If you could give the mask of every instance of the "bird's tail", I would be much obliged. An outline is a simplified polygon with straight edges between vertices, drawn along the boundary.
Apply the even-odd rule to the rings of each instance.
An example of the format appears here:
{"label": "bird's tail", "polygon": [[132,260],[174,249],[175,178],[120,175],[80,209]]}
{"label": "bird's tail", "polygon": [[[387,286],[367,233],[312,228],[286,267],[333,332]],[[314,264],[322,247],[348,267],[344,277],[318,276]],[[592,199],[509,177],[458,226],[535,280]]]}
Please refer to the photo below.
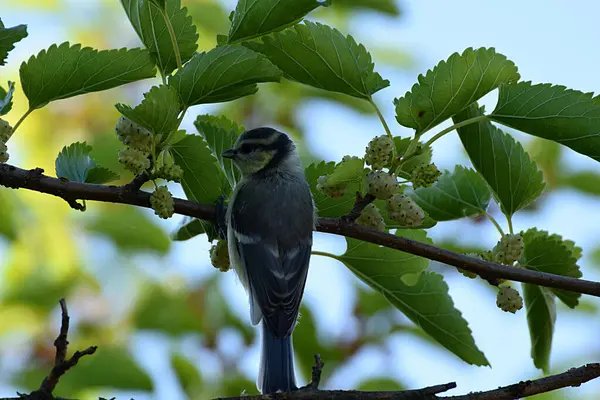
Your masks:
{"label": "bird's tail", "polygon": [[295,381],[292,339],[291,335],[284,337],[276,337],[263,320],[261,324],[262,326],[262,351],[259,375],[257,385],[259,390],[264,394],[273,393],[279,390],[286,392],[292,391],[297,389]]}

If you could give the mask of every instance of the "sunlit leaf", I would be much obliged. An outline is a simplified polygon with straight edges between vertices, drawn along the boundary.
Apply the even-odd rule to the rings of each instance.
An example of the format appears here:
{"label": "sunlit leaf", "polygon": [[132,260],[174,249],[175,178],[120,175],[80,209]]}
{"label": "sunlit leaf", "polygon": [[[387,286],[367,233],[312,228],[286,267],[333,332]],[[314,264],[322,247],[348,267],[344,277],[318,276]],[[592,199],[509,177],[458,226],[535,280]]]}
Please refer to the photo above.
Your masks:
{"label": "sunlit leaf", "polygon": [[[149,0],[120,0],[131,23],[142,42],[149,51],[155,63],[164,75],[168,75],[177,68],[176,55],[171,37],[164,17],[159,8],[152,5]],[[186,7],[181,8],[181,0],[169,0],[166,4],[166,13],[173,28],[182,63],[186,62],[195,54],[197,47],[198,34]]]}
{"label": "sunlit leaf", "polygon": [[361,181],[364,175],[364,161],[362,158],[354,157],[348,157],[348,158],[337,164],[333,172],[329,175],[328,182],[330,185],[341,184],[351,182],[356,182]]}
{"label": "sunlit leaf", "polygon": [[155,133],[168,133],[177,128],[179,122],[178,117],[181,110],[178,93],[170,86],[161,85],[152,87],[148,92],[144,94],[144,99],[139,105],[134,108],[123,104],[116,104],[116,108],[125,116],[139,125],[144,127]]}
{"label": "sunlit leaf", "polygon": [[382,78],[378,73],[374,72],[374,63],[364,46],[357,44],[352,36],[345,36],[337,30],[322,24],[304,21],[304,23],[288,28],[283,31],[262,37],[260,41],[243,43],[247,47],[264,54],[278,67],[282,70],[286,78],[295,81],[329,91],[338,92],[360,98],[369,99],[373,94],[389,85],[389,81]]}
{"label": "sunlit leaf", "polygon": [[600,162],[600,137],[598,133],[600,129],[600,101],[590,93],[585,93],[560,86],[553,86],[549,84],[533,84],[529,82],[520,82],[512,85],[501,85],[497,105],[490,118],[503,124],[532,135],[555,141],[568,147],[595,160]]}
{"label": "sunlit leaf", "polygon": [[103,184],[118,179],[119,175],[105,168],[96,165],[89,155],[92,149],[86,142],[76,142],[68,146],[63,147],[55,162],[56,175],[60,178],[74,182]]}
{"label": "sunlit leaf", "polygon": [[455,53],[450,56],[448,60],[441,62],[424,76],[420,75],[416,84],[401,98],[393,100],[396,107],[396,119],[401,125],[415,129],[417,133],[422,133],[437,125],[465,108],[502,84],[517,81],[520,77],[514,64],[503,55],[496,53],[495,48],[480,48],[476,50],[468,48],[461,54]]}
{"label": "sunlit leaf", "polygon": [[[527,268],[535,271],[542,272],[574,278],[581,278],[582,274],[576,261],[581,257],[581,248],[577,247],[572,241],[564,240],[560,235],[552,234],[532,228],[525,232],[521,232],[524,243],[524,253],[520,263]],[[568,306],[572,308],[576,307],[581,294],[575,292],[552,288],[549,290]]]}
{"label": "sunlit leaf", "polygon": [[0,18],[0,66],[5,65],[6,58],[11,50],[14,49],[14,44],[18,42],[24,38],[28,35],[26,25],[19,25],[12,27],[6,28]]}
{"label": "sunlit leaf", "polygon": [[[519,142],[515,141],[513,137],[497,128],[488,121],[481,121],[459,128],[459,136],[474,166],[485,179],[499,201],[502,211],[509,217],[517,211],[527,206],[541,194],[545,186],[542,173],[538,169],[536,164],[525,151]],[[484,114],[482,110],[475,103],[453,118],[456,123]]]}
{"label": "sunlit leaf", "polygon": [[194,124],[198,131],[204,138],[208,146],[228,180],[232,189],[240,177],[239,171],[232,162],[231,159],[223,158],[222,153],[226,150],[231,149],[239,136],[245,129],[243,126],[239,125],[223,116],[199,115],[195,120]]}
{"label": "sunlit leaf", "polygon": [[547,288],[530,284],[523,284],[523,294],[527,316],[531,342],[531,356],[536,367],[541,369],[548,374],[549,371],[549,364],[554,328],[556,317],[556,308],[554,296]]}
{"label": "sunlit leaf", "polygon": [[92,232],[104,235],[110,239],[122,250],[130,252],[139,251],[152,251],[163,255],[167,253],[170,247],[171,242],[167,234],[155,223],[155,219],[149,215],[134,207],[115,206],[111,208],[107,206],[105,211],[101,213],[92,221],[87,221],[84,227]]}
{"label": "sunlit leaf", "polygon": [[485,181],[476,171],[457,165],[453,172],[445,171],[434,185],[430,187],[420,187],[410,194],[417,204],[423,208],[432,218],[438,221],[445,221],[484,214],[491,198],[491,194]]}
{"label": "sunlit leaf", "polygon": [[258,37],[272,32],[281,30],[288,26],[298,22],[308,13],[321,5],[329,5],[330,0],[323,1],[313,0],[239,0],[234,13],[229,34],[229,43],[234,43]]}
{"label": "sunlit leaf", "polygon": [[205,141],[202,137],[195,135],[187,135],[181,140],[172,146],[171,150],[175,163],[181,167],[184,173],[181,184],[188,199],[204,204],[212,204],[216,202],[221,194],[223,186],[226,181],[224,174],[219,167],[216,160],[213,156]]}
{"label": "sunlit leaf", "polygon": [[148,52],[142,49],[98,50],[76,44],[72,46],[67,41],[59,46],[53,45],[37,54],[21,65],[20,70],[20,77],[23,90],[29,101],[30,109],[40,108],[52,101],[71,97],[91,92],[107,90],[131,82],[154,77],[155,69]]}
{"label": "sunlit leaf", "polygon": [[0,116],[7,114],[12,108],[12,100],[15,89],[14,82],[8,80],[8,91],[1,87],[0,88]]}

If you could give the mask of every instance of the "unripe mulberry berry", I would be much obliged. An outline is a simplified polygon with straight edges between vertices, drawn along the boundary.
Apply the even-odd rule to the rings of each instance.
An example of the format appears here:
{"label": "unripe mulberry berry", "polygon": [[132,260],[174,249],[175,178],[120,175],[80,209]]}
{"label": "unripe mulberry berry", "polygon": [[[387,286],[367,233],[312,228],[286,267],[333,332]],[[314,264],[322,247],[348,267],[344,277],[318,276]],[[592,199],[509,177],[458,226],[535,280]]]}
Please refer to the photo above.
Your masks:
{"label": "unripe mulberry berry", "polygon": [[524,243],[520,234],[505,234],[500,240],[493,249],[494,261],[508,265],[513,265],[515,261],[518,261],[522,255],[524,250]]}
{"label": "unripe mulberry berry", "polygon": [[421,165],[417,167],[412,171],[412,175],[411,180],[413,184],[413,188],[416,189],[420,187],[429,187],[437,181],[441,174],[435,164],[432,163],[427,165]]}
{"label": "unripe mulberry berry", "polygon": [[356,223],[362,226],[376,229],[384,232],[386,227],[384,219],[381,214],[379,210],[375,205],[371,203],[366,206],[361,213],[361,215],[356,219]]}
{"label": "unripe mulberry berry", "polygon": [[498,291],[496,303],[499,308],[504,311],[514,313],[519,310],[523,307],[523,300],[520,295],[518,291],[510,287],[500,287],[499,291]]}
{"label": "unripe mulberry berry", "polygon": [[227,241],[223,240],[218,240],[217,244],[212,246],[210,250],[210,256],[211,262],[214,267],[218,269],[222,272],[227,272],[230,268],[230,260],[228,250]]}
{"label": "unripe mulberry berry", "polygon": [[388,165],[393,151],[394,143],[387,135],[384,135],[373,138],[366,147],[365,158],[366,164],[371,166],[375,170],[380,170]]}
{"label": "unripe mulberry berry", "polygon": [[0,140],[0,163],[6,163],[9,159],[8,149],[5,143],[3,143],[5,142]]}
{"label": "unripe mulberry berry", "polygon": [[316,185],[317,190],[329,197],[334,198],[340,198],[344,196],[347,192],[348,187],[346,183],[332,184],[328,183],[329,176],[320,176],[317,180],[317,187]]}
{"label": "unripe mulberry berry", "polygon": [[382,171],[373,171],[368,174],[366,178],[367,186],[367,192],[372,195],[379,199],[387,200],[395,194],[398,190],[399,186],[395,176],[386,173]]}
{"label": "unripe mulberry berry", "polygon": [[152,141],[151,132],[144,128],[139,126],[128,118],[121,116],[115,126],[115,131],[120,141],[127,146],[141,151],[148,152],[152,152]]}
{"label": "unripe mulberry berry", "polygon": [[126,168],[132,172],[137,175],[150,168],[149,154],[139,150],[130,148],[120,150],[118,158],[120,163],[124,164]]}
{"label": "unripe mulberry berry", "polygon": [[0,119],[0,141],[5,143],[9,140],[12,135],[13,131],[13,129],[8,122],[2,119]]}
{"label": "unripe mulberry berry", "polygon": [[150,201],[152,208],[155,212],[160,218],[166,219],[172,216],[174,212],[174,202],[171,194],[166,186],[160,186],[151,194]]}
{"label": "unripe mulberry berry", "polygon": [[387,209],[389,217],[404,226],[412,227],[421,226],[425,216],[423,209],[415,203],[413,199],[406,195],[402,194],[396,194],[387,200]]}
{"label": "unripe mulberry berry", "polygon": [[163,179],[172,181],[179,182],[183,176],[183,172],[182,168],[175,164],[167,164],[169,165],[164,165],[157,171],[156,176]]}

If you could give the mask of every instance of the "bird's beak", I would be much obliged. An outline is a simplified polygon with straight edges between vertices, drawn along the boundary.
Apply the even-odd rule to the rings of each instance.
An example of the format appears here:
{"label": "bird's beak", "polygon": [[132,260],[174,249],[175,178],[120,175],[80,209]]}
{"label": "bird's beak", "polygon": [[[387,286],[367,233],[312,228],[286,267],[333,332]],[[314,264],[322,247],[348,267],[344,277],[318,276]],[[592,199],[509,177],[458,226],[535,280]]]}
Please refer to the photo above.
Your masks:
{"label": "bird's beak", "polygon": [[228,149],[230,150],[227,150],[222,153],[222,157],[230,159],[233,159],[235,156],[237,152],[237,151],[233,149]]}

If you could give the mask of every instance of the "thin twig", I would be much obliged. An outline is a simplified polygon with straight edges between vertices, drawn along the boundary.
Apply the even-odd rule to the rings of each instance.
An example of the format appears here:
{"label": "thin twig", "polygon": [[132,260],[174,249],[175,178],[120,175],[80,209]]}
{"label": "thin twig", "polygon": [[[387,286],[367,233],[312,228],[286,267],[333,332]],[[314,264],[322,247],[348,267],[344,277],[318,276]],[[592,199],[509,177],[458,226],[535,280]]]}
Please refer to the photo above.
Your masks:
{"label": "thin twig", "polygon": [[[371,229],[347,222],[340,218],[319,218],[316,231],[350,237],[420,256],[475,273],[488,279],[501,278],[581,293],[600,297],[600,283],[591,281],[507,266],[478,259],[399,236]],[[63,198],[67,195],[72,198],[126,204],[150,208],[150,193],[130,190],[125,186],[110,186],[63,181],[37,173],[33,174],[29,171],[7,164],[0,164],[0,185],[12,188],[23,188],[53,195]],[[216,222],[215,207],[181,199],[174,199],[175,213]]]}
{"label": "thin twig", "polygon": [[314,354],[315,364],[312,368],[312,372],[311,381],[305,386],[298,390],[305,391],[317,391],[319,388],[322,372],[324,365],[323,361],[321,359],[319,354]]}
{"label": "thin twig", "polygon": [[361,214],[365,207],[376,199],[373,195],[367,194],[363,197],[361,193],[357,191],[355,203],[351,211],[346,215],[342,217],[342,220],[347,223],[353,223]]}

